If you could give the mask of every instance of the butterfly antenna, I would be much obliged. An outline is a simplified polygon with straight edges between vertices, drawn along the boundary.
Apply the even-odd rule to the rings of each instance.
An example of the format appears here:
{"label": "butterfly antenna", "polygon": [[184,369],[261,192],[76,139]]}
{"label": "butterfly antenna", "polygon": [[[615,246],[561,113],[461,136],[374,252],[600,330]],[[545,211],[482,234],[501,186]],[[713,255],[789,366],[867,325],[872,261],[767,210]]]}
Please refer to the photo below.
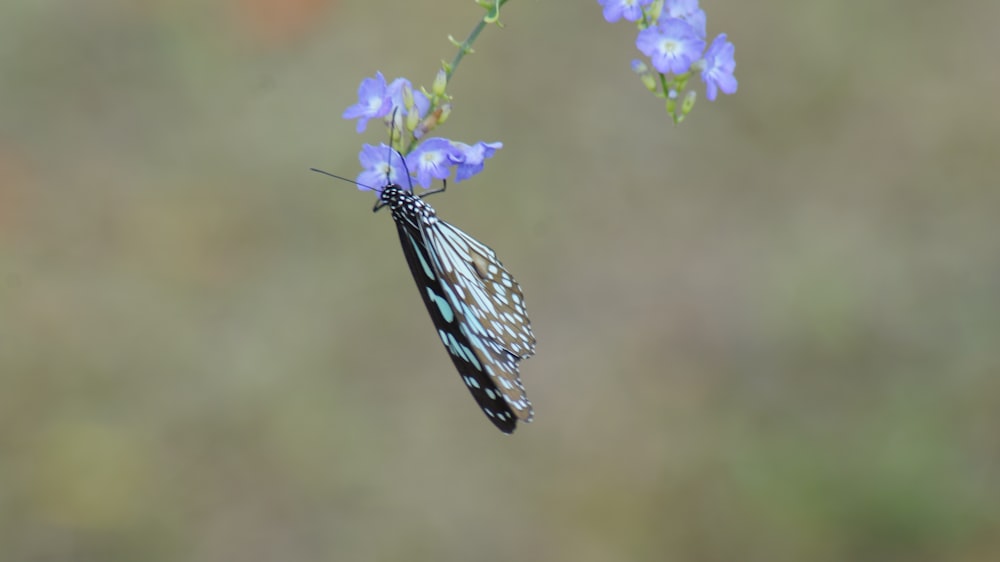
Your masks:
{"label": "butterfly antenna", "polygon": [[399,152],[394,149],[394,143],[396,135],[396,118],[398,114],[399,108],[395,107],[392,112],[389,130],[390,136],[388,146],[386,177],[386,184],[387,186],[392,184],[391,177],[391,160],[393,152]]}
{"label": "butterfly antenna", "polygon": [[327,171],[316,168],[308,168],[312,171],[326,175],[336,179],[351,183],[359,187],[369,190],[376,191],[373,187],[359,183],[354,180],[331,173]]}

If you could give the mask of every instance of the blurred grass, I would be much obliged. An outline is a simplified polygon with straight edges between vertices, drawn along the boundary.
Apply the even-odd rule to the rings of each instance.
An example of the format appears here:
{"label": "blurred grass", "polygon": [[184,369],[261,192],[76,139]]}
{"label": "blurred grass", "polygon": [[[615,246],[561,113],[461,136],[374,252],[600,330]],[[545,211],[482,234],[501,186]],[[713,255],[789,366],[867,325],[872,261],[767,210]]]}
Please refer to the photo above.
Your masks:
{"label": "blurred grass", "polygon": [[996,157],[1000,142],[990,26],[1000,8],[986,3],[885,2],[706,4],[710,34],[725,31],[736,45],[740,93],[712,104],[703,101],[685,124],[674,129],[630,73],[632,31],[602,22],[599,6],[512,2],[504,12],[505,30],[488,29],[455,78],[456,108],[442,134],[462,140],[502,140],[506,146],[481,176],[434,202],[441,215],[494,246],[525,287],[539,343],[538,354],[522,370],[538,419],[506,439],[489,426],[458,383],[414,293],[387,216],[370,216],[370,197],[306,172],[311,165],[353,175],[360,139],[339,115],[353,100],[358,81],[376,70],[426,83],[451,51],[443,37],[470,29],[477,8],[433,1],[408,3],[250,0],[79,4],[52,0],[0,6],[0,529],[2,560],[546,560],[995,560],[1000,554],[1000,456],[995,430],[1000,422],[1000,236]]}

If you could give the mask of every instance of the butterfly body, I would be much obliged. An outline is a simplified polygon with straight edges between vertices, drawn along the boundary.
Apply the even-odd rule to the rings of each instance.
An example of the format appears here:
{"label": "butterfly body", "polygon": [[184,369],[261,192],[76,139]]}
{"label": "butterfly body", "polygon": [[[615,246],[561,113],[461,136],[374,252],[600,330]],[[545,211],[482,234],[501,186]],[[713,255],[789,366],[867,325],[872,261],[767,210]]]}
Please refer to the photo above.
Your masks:
{"label": "butterfly body", "polygon": [[530,422],[534,412],[519,378],[518,363],[534,354],[535,343],[519,286],[491,249],[455,227],[438,218],[433,208],[417,196],[395,184],[383,188],[379,196],[380,206],[389,206],[404,254],[420,293],[439,335],[464,382],[478,404],[493,424],[505,433],[513,432],[518,421]]}

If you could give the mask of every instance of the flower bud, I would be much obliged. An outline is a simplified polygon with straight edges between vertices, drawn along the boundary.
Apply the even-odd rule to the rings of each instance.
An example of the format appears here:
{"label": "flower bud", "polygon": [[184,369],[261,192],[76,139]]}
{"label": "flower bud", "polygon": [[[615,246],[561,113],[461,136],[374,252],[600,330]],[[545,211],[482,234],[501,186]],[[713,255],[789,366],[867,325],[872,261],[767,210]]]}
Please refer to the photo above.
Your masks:
{"label": "flower bud", "polygon": [[406,116],[406,130],[413,132],[417,128],[420,119],[420,115],[415,111],[410,111]]}
{"label": "flower bud", "polygon": [[651,92],[656,92],[657,87],[654,75],[649,69],[649,67],[642,61],[637,59],[632,61],[631,68],[639,77],[645,87]]}
{"label": "flower bud", "polygon": [[439,97],[445,94],[448,78],[446,71],[442,67],[436,75],[432,85],[432,92],[435,97]]}
{"label": "flower bud", "polygon": [[403,103],[404,107],[408,113],[412,113],[414,108],[414,99],[412,87],[408,83],[403,85],[402,92]]}

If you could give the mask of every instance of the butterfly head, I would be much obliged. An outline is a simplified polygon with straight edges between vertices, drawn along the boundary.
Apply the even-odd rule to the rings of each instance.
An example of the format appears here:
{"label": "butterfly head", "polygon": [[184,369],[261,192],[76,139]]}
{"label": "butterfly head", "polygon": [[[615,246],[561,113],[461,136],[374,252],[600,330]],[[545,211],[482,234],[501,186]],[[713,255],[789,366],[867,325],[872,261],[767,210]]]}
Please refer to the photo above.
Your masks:
{"label": "butterfly head", "polygon": [[390,210],[395,211],[399,209],[404,205],[406,200],[414,196],[406,192],[399,184],[391,183],[378,190],[378,195],[381,206],[388,206]]}

